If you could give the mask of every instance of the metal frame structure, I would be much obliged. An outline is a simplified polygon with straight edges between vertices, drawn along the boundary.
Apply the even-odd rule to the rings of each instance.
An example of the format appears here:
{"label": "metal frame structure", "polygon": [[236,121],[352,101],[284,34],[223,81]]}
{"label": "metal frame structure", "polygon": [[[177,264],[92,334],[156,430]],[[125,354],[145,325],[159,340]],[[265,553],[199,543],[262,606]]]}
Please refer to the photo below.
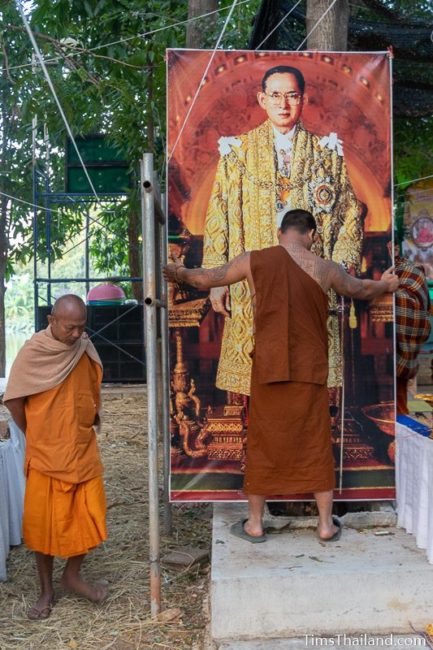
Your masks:
{"label": "metal frame structure", "polygon": [[[91,282],[109,281],[121,281],[142,282],[142,277],[100,277],[94,278],[90,277],[89,249],[90,227],[91,221],[98,221],[91,218],[88,209],[86,212],[84,232],[84,238],[82,242],[85,246],[85,275],[82,279],[77,277],[69,278],[52,278],[51,228],[53,212],[52,208],[53,204],[60,205],[90,205],[95,203],[95,196],[91,193],[50,192],[48,173],[38,169],[37,161],[34,156],[33,163],[33,248],[35,329],[38,329],[38,311],[40,292],[38,286],[42,283],[47,285],[47,303],[51,305],[51,285],[55,283],[74,282],[86,284],[87,293]],[[38,249],[40,241],[38,218],[38,212],[42,208],[45,212],[45,243],[47,258],[47,277],[39,277],[39,264]],[[100,196],[101,200],[106,200],[112,202],[125,197],[125,192],[104,193]],[[42,181],[45,190],[40,191],[39,187]]]}
{"label": "metal frame structure", "polygon": [[[90,207],[97,200],[93,192],[76,193],[72,192],[54,192],[50,190],[49,175],[50,149],[48,132],[44,126],[45,167],[39,163],[36,154],[37,149],[36,142],[37,124],[35,119],[33,125],[33,163],[32,167],[33,181],[33,249],[34,293],[34,318],[35,330],[39,330],[40,285],[46,285],[47,295],[45,303],[50,307],[52,303],[52,285],[62,283],[85,283],[87,294],[91,283],[108,281],[113,282],[142,282],[142,277],[124,276],[90,277],[90,260],[89,251],[90,229],[91,223],[99,223],[98,219],[90,215]],[[51,228],[53,217],[53,203],[57,206],[65,205],[70,206],[88,206],[86,211],[83,240],[70,249],[83,244],[85,248],[85,262],[84,277],[57,278],[52,276]],[[40,233],[38,219],[38,212],[42,208],[45,212],[45,225],[46,277],[39,275],[39,263],[38,250],[40,242]],[[89,328],[91,338],[98,337],[138,363],[144,365],[143,361],[130,353],[122,347],[99,334],[111,323],[107,323],[101,329],[93,331]],[[125,198],[125,192],[106,192],[98,195],[99,201],[105,201],[112,203]],[[120,316],[126,316],[129,310]]]}

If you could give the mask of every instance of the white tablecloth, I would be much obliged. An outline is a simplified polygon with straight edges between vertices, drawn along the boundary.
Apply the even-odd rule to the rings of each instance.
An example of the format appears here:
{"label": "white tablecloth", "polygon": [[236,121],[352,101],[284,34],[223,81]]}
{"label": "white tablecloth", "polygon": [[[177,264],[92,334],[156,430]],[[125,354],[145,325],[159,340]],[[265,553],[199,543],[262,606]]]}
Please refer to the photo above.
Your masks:
{"label": "white tablecloth", "polygon": [[6,561],[10,546],[21,544],[21,535],[25,482],[24,473],[25,437],[12,420],[9,424],[11,438],[0,442],[0,581],[6,580]]}
{"label": "white tablecloth", "polygon": [[426,549],[429,562],[433,564],[433,440],[425,437],[403,425],[397,423],[396,430],[397,446],[396,465],[397,502],[398,514],[398,526],[405,528],[407,532],[415,535],[417,546],[422,549]]}

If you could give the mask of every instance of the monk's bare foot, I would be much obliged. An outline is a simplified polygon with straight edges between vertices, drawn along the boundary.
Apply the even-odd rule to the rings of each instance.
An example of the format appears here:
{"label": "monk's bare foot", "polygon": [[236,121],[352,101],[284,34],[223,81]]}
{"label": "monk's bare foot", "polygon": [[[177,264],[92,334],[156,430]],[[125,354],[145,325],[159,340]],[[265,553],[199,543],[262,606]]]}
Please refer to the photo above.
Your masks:
{"label": "monk's bare foot", "polygon": [[317,529],[317,533],[320,540],[328,540],[330,539],[339,532],[340,528],[333,523],[331,524],[320,524]]}
{"label": "monk's bare foot", "polygon": [[106,598],[108,590],[105,585],[97,584],[93,585],[86,582],[79,576],[62,576],[61,583],[66,590],[82,596],[95,603],[101,603]]}
{"label": "monk's bare foot", "polygon": [[261,523],[257,524],[250,522],[250,520],[247,520],[244,524],[244,529],[247,534],[254,537],[259,537],[263,536],[263,527]]}
{"label": "monk's bare foot", "polygon": [[48,592],[42,594],[33,606],[28,610],[27,615],[30,620],[43,620],[48,619],[50,615],[52,610],[54,597],[54,592]]}

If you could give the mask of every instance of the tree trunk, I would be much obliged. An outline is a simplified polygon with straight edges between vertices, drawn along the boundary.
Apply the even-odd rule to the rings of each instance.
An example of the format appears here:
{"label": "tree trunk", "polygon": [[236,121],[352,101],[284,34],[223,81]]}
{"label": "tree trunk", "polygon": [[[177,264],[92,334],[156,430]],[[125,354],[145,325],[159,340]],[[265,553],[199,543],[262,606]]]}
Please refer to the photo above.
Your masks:
{"label": "tree trunk", "polygon": [[[205,44],[205,37],[214,30],[217,15],[216,13],[199,20],[194,20],[187,24],[186,43],[186,48],[198,49],[203,48]],[[218,0],[188,0],[188,19],[214,11],[218,8]]]}
{"label": "tree trunk", "polygon": [[[0,198],[0,377],[4,377],[6,373],[6,333],[5,310],[6,272],[9,251],[8,228],[8,201],[7,197],[2,195]],[[2,147],[0,155],[3,166],[8,159],[8,154],[10,126],[10,117],[6,108],[7,104],[8,81],[7,70],[3,68],[2,78],[1,109],[1,125],[0,123]],[[3,179],[0,188],[4,193]]]}
{"label": "tree trunk", "polygon": [[331,9],[324,15],[327,10],[332,4],[332,0],[307,0],[307,10],[306,21],[307,35],[312,30],[307,42],[307,49],[312,50],[339,51],[346,51],[348,38],[349,8],[348,0],[337,0]]}
{"label": "tree trunk", "polygon": [[[5,325],[6,327],[5,318],[5,295],[6,289],[4,281],[0,281],[0,377],[4,377],[6,373],[6,344]],[[0,274],[4,275],[1,270],[0,268]]]}
{"label": "tree trunk", "polygon": [[5,296],[6,288],[5,281],[7,260],[8,248],[8,244],[6,231],[7,227],[7,198],[2,195],[0,202],[1,207],[0,210],[0,377],[4,377],[6,369],[6,335],[5,331],[6,327],[5,318]]}

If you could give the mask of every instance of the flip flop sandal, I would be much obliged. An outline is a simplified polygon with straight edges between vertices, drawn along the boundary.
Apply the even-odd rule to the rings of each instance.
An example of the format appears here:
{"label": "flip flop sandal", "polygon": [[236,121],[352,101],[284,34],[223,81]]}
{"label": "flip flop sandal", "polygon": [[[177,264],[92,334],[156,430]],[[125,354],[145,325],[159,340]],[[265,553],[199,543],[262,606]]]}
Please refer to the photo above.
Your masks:
{"label": "flip flop sandal", "polygon": [[53,606],[53,600],[49,604],[44,607],[40,608],[33,606],[28,610],[27,615],[28,619],[37,621],[38,620],[45,620],[49,618],[51,614]]}
{"label": "flip flop sandal", "polygon": [[332,518],[333,523],[338,529],[335,534],[331,537],[326,539],[322,538],[319,535],[318,537],[321,542],[325,542],[325,543],[338,541],[340,539],[342,532],[342,524],[338,518],[337,516],[333,515]]}
{"label": "flip flop sandal", "polygon": [[230,533],[235,536],[251,543],[262,543],[266,541],[266,535],[257,536],[253,536],[249,534],[245,531],[244,524],[249,520],[245,519],[237,522],[230,527]]}

